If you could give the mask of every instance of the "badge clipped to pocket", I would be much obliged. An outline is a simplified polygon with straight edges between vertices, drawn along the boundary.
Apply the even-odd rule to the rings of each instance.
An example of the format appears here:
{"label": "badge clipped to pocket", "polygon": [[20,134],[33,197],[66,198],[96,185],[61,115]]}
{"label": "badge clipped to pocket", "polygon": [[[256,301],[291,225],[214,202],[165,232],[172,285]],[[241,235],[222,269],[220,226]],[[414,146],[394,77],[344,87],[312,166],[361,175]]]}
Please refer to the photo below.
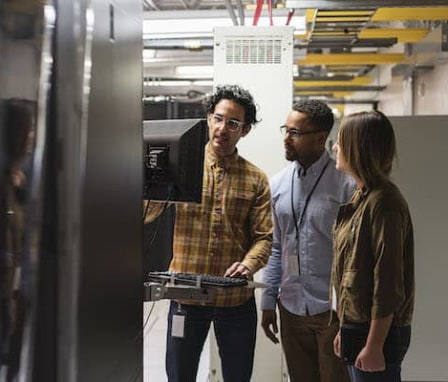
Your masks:
{"label": "badge clipped to pocket", "polygon": [[176,313],[172,315],[172,320],[171,335],[172,337],[183,338],[184,338],[185,330],[185,324],[186,312],[181,311],[181,304],[178,304],[178,308]]}

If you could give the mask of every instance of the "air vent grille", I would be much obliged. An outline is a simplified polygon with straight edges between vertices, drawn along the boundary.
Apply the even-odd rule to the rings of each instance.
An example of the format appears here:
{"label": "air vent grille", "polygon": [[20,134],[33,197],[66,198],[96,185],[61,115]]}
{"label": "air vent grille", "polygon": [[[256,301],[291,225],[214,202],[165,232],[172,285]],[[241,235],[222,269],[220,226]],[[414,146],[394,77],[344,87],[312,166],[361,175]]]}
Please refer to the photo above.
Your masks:
{"label": "air vent grille", "polygon": [[226,42],[226,64],[282,64],[282,41],[279,39],[261,39],[228,39]]}

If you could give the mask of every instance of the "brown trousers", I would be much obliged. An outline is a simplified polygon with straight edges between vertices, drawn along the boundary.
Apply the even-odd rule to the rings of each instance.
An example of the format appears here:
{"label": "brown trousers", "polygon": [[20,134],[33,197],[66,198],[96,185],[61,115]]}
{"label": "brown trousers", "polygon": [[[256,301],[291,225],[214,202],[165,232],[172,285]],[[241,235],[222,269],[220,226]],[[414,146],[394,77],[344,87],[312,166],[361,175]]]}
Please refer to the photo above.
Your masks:
{"label": "brown trousers", "polygon": [[283,350],[285,355],[290,379],[291,382],[350,382],[347,367],[343,364],[342,360],[335,355],[333,349],[333,341],[339,329],[339,324],[334,313],[331,324],[329,326],[330,316],[330,311],[312,316],[300,316],[291,313],[279,304],[281,328],[281,337]]}

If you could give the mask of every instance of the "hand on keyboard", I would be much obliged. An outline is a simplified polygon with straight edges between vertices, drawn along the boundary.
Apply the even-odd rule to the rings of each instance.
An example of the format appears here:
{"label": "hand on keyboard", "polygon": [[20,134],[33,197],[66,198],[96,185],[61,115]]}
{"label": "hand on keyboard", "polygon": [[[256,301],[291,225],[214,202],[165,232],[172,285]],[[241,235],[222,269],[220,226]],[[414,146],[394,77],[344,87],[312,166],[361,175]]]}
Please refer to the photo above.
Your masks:
{"label": "hand on keyboard", "polygon": [[249,279],[252,276],[250,271],[249,268],[240,262],[235,262],[227,269],[224,276],[227,277],[237,277]]}
{"label": "hand on keyboard", "polygon": [[195,285],[199,282],[200,286],[209,287],[229,288],[230,287],[241,287],[249,285],[247,279],[243,278],[221,276],[178,272],[162,271],[164,272],[151,272],[147,275],[149,280],[153,280],[160,281],[160,280],[169,281],[173,280],[175,284]]}

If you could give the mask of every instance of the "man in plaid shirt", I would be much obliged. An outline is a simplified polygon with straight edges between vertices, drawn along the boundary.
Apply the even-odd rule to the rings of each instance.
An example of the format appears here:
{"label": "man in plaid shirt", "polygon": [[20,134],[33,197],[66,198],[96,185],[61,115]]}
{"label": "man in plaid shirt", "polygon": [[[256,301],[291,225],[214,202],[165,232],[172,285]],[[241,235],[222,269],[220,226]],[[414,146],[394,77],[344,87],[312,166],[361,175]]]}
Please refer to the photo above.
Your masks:
{"label": "man in plaid shirt", "polygon": [[[239,155],[236,146],[239,140],[247,135],[257,121],[256,106],[250,93],[237,85],[217,86],[215,93],[206,99],[205,103],[210,138],[205,151],[202,204],[177,203],[173,247],[173,258],[170,265],[170,271],[250,278],[267,263],[271,248],[272,236],[272,222],[269,183],[265,173]],[[213,302],[171,301],[168,319],[166,368],[169,382],[195,382],[200,356],[211,322],[213,324],[221,359],[224,380],[228,382],[249,382],[252,373],[257,323],[257,316],[253,288],[218,288]]]}

